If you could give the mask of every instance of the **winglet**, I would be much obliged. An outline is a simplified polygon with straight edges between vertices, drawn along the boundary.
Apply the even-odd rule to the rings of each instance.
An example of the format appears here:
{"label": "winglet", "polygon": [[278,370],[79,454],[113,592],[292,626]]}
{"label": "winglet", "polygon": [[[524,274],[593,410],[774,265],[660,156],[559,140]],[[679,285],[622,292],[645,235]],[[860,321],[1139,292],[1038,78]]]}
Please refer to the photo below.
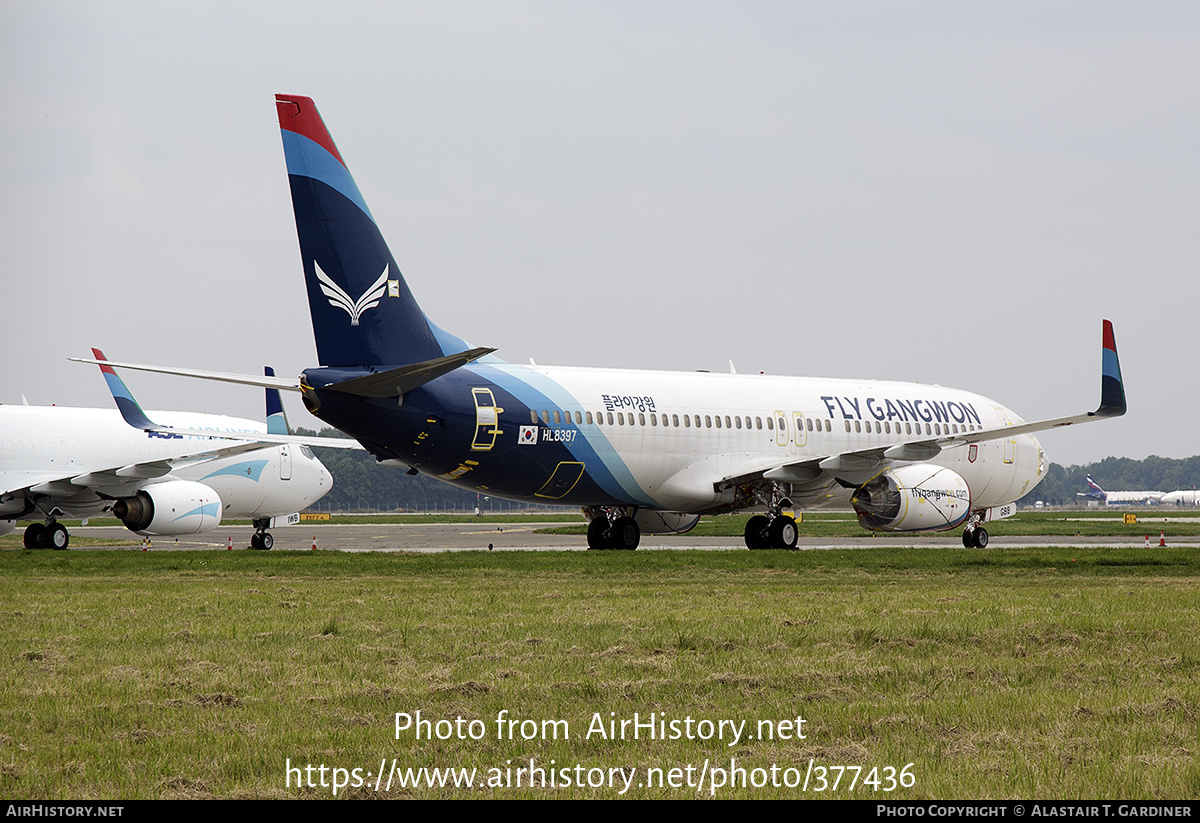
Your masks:
{"label": "winglet", "polygon": [[1126,413],[1127,407],[1112,323],[1108,320],[1103,320],[1102,379],[1101,404],[1094,414],[1101,417],[1111,417],[1120,416]]}
{"label": "winglet", "polygon": [[92,352],[97,361],[106,361],[98,364],[117,406],[125,421],[132,427],[146,431],[160,430],[161,428],[147,417],[124,383],[111,366],[107,365],[107,360],[102,351],[96,348],[92,348]]}
{"label": "winglet", "polygon": [[[290,432],[285,413],[283,408],[279,391],[273,388],[267,387],[265,391],[267,434],[289,435]],[[270,366],[264,366],[264,374],[269,377],[275,377],[275,370]]]}

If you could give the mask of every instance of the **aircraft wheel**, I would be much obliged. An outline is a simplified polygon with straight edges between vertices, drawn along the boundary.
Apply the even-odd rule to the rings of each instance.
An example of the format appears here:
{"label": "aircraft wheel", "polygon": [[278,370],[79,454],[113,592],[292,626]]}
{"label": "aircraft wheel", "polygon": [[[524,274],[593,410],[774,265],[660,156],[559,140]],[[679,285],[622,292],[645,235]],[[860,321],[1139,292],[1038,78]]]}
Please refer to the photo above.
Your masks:
{"label": "aircraft wheel", "polygon": [[23,544],[26,549],[40,549],[45,547],[44,539],[45,525],[41,523],[31,523],[24,532]]}
{"label": "aircraft wheel", "polygon": [[606,516],[601,515],[591,520],[588,526],[587,536],[588,546],[590,550],[602,550],[611,548],[612,546],[608,520]]}
{"label": "aircraft wheel", "polygon": [[770,522],[766,516],[762,515],[753,515],[747,522],[744,534],[744,538],[747,548],[752,550],[763,549],[767,547],[766,533]]}
{"label": "aircraft wheel", "polygon": [[41,542],[44,547],[56,550],[65,550],[69,542],[69,534],[66,528],[59,523],[55,522],[46,526],[41,537]]}
{"label": "aircraft wheel", "polygon": [[612,547],[619,550],[635,550],[640,542],[640,528],[632,517],[621,517],[616,520],[612,530]]}
{"label": "aircraft wheel", "polygon": [[257,550],[262,548],[261,543],[260,537],[260,533],[256,532],[252,535],[250,542],[251,548]]}
{"label": "aircraft wheel", "polygon": [[962,534],[962,543],[965,548],[972,548],[974,545],[974,539],[972,530],[966,529]]}
{"label": "aircraft wheel", "polygon": [[798,540],[798,531],[795,520],[789,516],[781,515],[771,522],[770,529],[770,544],[775,548],[790,550],[796,547]]}
{"label": "aircraft wheel", "polygon": [[975,529],[974,542],[975,547],[982,549],[987,547],[989,540],[989,536],[986,530],[982,528]]}
{"label": "aircraft wheel", "polygon": [[273,536],[265,531],[261,533],[260,544],[260,548],[264,550],[271,550],[273,547]]}

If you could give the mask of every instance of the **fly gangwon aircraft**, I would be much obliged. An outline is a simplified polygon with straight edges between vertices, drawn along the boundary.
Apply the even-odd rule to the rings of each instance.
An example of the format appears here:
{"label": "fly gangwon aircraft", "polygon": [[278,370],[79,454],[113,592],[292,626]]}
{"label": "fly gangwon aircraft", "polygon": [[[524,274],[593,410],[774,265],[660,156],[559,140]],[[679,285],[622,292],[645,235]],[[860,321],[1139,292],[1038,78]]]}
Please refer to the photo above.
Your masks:
{"label": "fly gangwon aircraft", "polygon": [[865,529],[920,532],[963,528],[964,546],[987,546],[984,522],[1013,513],[1014,503],[1044,478],[1048,460],[1034,433],[1124,414],[1126,405],[1111,322],[1103,322],[1101,402],[1094,412],[1028,423],[997,401],[972,393],[926,384],[774,376],[512,365],[436,326],[421,310],[311,99],[279,94],[276,98],[319,364],[291,382],[263,383],[251,376],[123,363],[113,365],[299,390],[309,412],[360,441],[379,461],[400,465],[462,487],[519,501],[579,505],[589,519],[588,547],[634,549],[644,533],[685,532],[704,514],[753,509],[744,536],[748,548],[795,548],[798,528],[787,510],[850,502]]}

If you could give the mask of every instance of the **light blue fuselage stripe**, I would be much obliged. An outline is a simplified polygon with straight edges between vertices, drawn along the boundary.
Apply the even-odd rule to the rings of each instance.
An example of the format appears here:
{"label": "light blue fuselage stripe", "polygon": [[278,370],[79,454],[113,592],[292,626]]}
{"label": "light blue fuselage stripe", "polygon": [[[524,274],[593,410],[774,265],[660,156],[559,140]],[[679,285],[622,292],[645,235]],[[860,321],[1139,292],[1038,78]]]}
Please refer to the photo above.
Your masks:
{"label": "light blue fuselage stripe", "polygon": [[236,464],[224,467],[201,478],[201,482],[210,478],[221,476],[235,476],[247,478],[258,483],[261,475],[268,462],[267,460],[253,460],[251,461],[243,461]]}
{"label": "light blue fuselage stripe", "polygon": [[316,179],[335,189],[351,201],[374,223],[374,219],[349,171],[334,157],[319,144],[294,132],[285,129],[281,131],[283,138],[288,174]]}
{"label": "light blue fuselage stripe", "polygon": [[[580,432],[581,438],[571,443],[562,444],[583,463],[588,474],[606,493],[615,498],[635,501],[647,506],[657,506],[656,502],[642,490],[625,463],[599,426],[585,424],[577,425],[572,422],[566,425]],[[531,409],[562,409],[582,405],[570,392],[550,378],[532,369],[522,369],[519,376],[507,367],[476,364],[468,370],[506,390]]]}

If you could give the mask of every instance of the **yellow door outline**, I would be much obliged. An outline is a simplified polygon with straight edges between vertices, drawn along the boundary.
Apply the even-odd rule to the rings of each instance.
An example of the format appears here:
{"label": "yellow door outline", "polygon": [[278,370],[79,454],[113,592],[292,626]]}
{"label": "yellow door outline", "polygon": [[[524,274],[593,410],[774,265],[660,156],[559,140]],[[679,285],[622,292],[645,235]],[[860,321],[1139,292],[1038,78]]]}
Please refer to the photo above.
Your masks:
{"label": "yellow door outline", "polygon": [[503,432],[499,427],[499,416],[504,410],[497,406],[491,389],[482,387],[471,389],[476,409],[476,426],[474,438],[470,448],[474,451],[489,451],[494,447],[497,436]]}
{"label": "yellow door outline", "polygon": [[564,461],[558,464],[544,485],[536,492],[535,496],[550,499],[560,499],[569,493],[581,479],[585,466],[584,462]]}
{"label": "yellow door outline", "polygon": [[795,442],[797,446],[802,447],[806,445],[807,439],[807,431],[805,425],[805,418],[803,412],[793,412],[793,420],[795,427]]}

